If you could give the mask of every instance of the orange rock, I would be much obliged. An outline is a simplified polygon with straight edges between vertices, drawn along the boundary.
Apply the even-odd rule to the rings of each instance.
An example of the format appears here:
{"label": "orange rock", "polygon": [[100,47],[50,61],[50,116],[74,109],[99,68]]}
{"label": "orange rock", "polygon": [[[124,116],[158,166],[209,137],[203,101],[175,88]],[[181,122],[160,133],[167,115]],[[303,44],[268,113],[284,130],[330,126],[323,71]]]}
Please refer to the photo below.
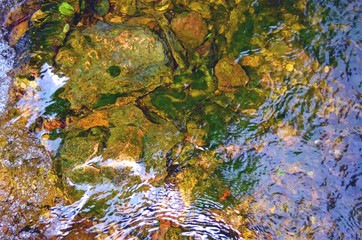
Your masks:
{"label": "orange rock", "polygon": [[105,111],[98,111],[94,112],[84,118],[80,119],[76,124],[76,127],[81,128],[85,130],[89,129],[93,127],[100,126],[107,127],[109,126],[109,122],[107,112]]}
{"label": "orange rock", "polygon": [[231,191],[227,189],[228,190],[225,190],[221,198],[220,197],[220,201],[224,201],[227,200],[228,196],[229,197],[231,193]]}
{"label": "orange rock", "polygon": [[171,23],[172,30],[173,30],[178,38],[187,49],[191,50],[203,43],[207,34],[208,30],[207,26],[204,20],[199,13],[195,12],[191,12],[185,15],[181,15],[173,19]]}
{"label": "orange rock", "polygon": [[28,29],[28,21],[23,21],[25,22],[22,22],[18,25],[13,28],[10,33],[9,38],[9,42],[10,46],[14,46],[24,35]]}
{"label": "orange rock", "polygon": [[59,120],[51,119],[46,119],[43,123],[44,127],[47,131],[51,131],[55,129],[64,128],[66,126],[65,123]]}
{"label": "orange rock", "polygon": [[239,87],[246,86],[249,80],[249,78],[245,72],[239,64],[234,61],[233,61],[231,57],[224,57],[223,59],[219,60],[215,67],[215,74],[218,80],[218,89],[223,92],[235,92]]}
{"label": "orange rock", "polygon": [[260,65],[260,57],[258,56],[247,56],[243,57],[241,64],[242,66],[257,67]]}

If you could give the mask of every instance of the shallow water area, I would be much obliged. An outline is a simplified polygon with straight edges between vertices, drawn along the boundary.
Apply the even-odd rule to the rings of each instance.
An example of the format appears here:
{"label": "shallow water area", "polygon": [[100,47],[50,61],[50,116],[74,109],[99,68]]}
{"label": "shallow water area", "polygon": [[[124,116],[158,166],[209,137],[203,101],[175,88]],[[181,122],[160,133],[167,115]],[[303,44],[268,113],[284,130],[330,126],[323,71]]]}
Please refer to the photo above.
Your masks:
{"label": "shallow water area", "polygon": [[[140,51],[138,46],[127,40],[127,36],[134,34],[141,39],[145,31],[150,42],[161,44],[167,54],[158,56],[164,69],[145,58],[143,67],[112,54],[112,60],[102,58],[101,49],[105,41],[113,41],[111,34],[101,39],[91,30],[69,32],[67,43],[57,49],[64,55],[56,57],[54,67],[46,63],[38,67],[41,75],[31,80],[23,78],[25,88],[15,106],[10,107],[0,129],[0,171],[6,176],[0,179],[0,213],[5,213],[0,219],[0,237],[11,240],[11,236],[41,239],[361,239],[362,217],[362,161],[361,93],[362,82],[362,3],[358,1],[263,1],[211,1],[204,5],[196,1],[174,1],[174,9],[164,11],[170,6],[139,4],[137,14],[151,18],[135,32],[128,25],[121,34],[115,30],[112,34],[120,34],[123,48]],[[209,28],[202,45],[190,52],[193,42],[185,44],[179,29],[165,23],[175,15],[185,16],[193,20],[202,19]],[[0,69],[1,93],[8,92],[11,80],[7,75],[14,65],[15,53],[0,34]],[[115,82],[148,77],[153,84],[155,74],[162,75],[150,89],[125,85],[126,92],[115,87],[106,88],[104,79]],[[92,50],[78,59],[76,53],[68,58],[67,51],[77,48],[81,44]],[[248,79],[239,82],[226,82],[228,71]],[[133,16],[133,4],[121,9],[133,22],[142,21]],[[4,111],[8,95],[3,93],[0,98],[0,113]],[[103,20],[121,21],[110,12]],[[79,90],[83,93],[89,103],[75,95]],[[20,217],[15,217],[5,208],[18,212]],[[91,75],[102,80],[92,82]],[[163,18],[152,11],[162,11]],[[191,10],[198,14],[186,15]]]}

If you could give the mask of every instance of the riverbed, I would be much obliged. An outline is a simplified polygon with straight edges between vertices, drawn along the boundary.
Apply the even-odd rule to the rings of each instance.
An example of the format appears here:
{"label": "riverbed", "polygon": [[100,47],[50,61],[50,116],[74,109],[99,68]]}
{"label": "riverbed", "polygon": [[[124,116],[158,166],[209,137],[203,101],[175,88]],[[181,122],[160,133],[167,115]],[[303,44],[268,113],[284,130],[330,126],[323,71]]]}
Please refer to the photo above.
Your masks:
{"label": "riverbed", "polygon": [[[56,14],[64,18],[64,44],[54,47],[53,61],[36,65],[40,73],[32,78],[21,76],[26,46],[31,44],[27,35],[18,45],[10,46],[6,24],[1,18],[0,47],[0,112],[2,116],[0,134],[0,238],[5,239],[361,239],[362,205],[361,185],[362,149],[361,101],[362,79],[362,3],[358,1],[269,1],[211,1],[207,4],[198,4],[203,1],[172,1],[172,5],[143,5],[133,12],[132,3],[124,10],[131,27],[118,24],[119,16],[110,12],[100,18],[102,8],[94,11],[98,14],[86,28],[79,16],[69,16],[55,7]],[[191,19],[205,33],[201,40],[187,41],[177,23]],[[7,14],[22,4],[2,0],[0,11],[2,19],[7,19]],[[138,54],[144,49],[152,53],[139,59],[131,54],[106,54],[127,49]],[[234,83],[226,80],[235,76],[248,79]],[[150,45],[140,48],[135,36]],[[103,70],[99,70],[114,59],[123,63],[116,66],[113,62]],[[106,79],[109,83],[92,81],[93,76]],[[80,22],[69,30],[70,19]],[[104,42],[112,46],[104,52]],[[129,78],[137,82],[129,85]]]}

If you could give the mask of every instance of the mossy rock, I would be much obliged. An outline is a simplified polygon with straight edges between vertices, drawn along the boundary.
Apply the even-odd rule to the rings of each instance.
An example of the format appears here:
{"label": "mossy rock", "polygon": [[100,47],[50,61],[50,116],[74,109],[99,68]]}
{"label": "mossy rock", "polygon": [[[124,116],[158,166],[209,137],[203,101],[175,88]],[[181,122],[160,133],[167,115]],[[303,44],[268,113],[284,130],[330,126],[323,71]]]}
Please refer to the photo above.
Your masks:
{"label": "mossy rock", "polygon": [[31,57],[30,61],[31,65],[38,67],[47,62],[48,63],[52,64],[57,52],[58,48],[63,45],[68,31],[70,27],[70,23],[72,23],[75,15],[75,10],[80,3],[76,0],[71,0],[67,2],[58,3],[52,2],[44,3],[41,10],[45,17],[38,22],[34,23],[30,30],[30,38],[31,42],[30,47]]}
{"label": "mossy rock", "polygon": [[231,122],[233,116],[233,112],[229,109],[222,107],[217,104],[215,104],[210,101],[206,101],[203,105],[198,108],[198,111],[194,111],[192,115],[189,116],[187,122],[187,131],[191,138],[192,138],[198,143],[209,148],[214,148],[218,146],[228,134],[228,127]]}
{"label": "mossy rock", "polygon": [[159,124],[152,124],[147,131],[143,139],[143,150],[142,159],[145,164],[147,169],[152,169],[159,174],[166,174],[166,156],[169,151],[178,143],[182,142],[183,138],[183,134],[177,129],[175,125],[170,122],[162,120]]}
{"label": "mossy rock", "polygon": [[168,61],[163,44],[157,36],[145,27],[125,24],[107,24],[99,22],[94,26],[85,30],[75,30],[69,37],[65,46],[61,48],[56,58],[61,70],[70,78],[65,86],[65,90],[60,96],[69,100],[73,109],[79,109],[83,106],[93,108],[102,95],[129,95],[138,96],[152,91],[157,87],[170,81],[171,74],[171,69],[167,65]]}
{"label": "mossy rock", "polygon": [[76,166],[82,164],[96,155],[100,149],[104,146],[105,142],[109,135],[109,131],[105,128],[99,127],[93,127],[93,128],[86,130],[71,129],[66,135],[59,150],[59,155],[61,159],[63,171],[66,172],[72,169]]}
{"label": "mossy rock", "polygon": [[175,75],[173,78],[173,84],[169,86],[159,88],[150,94],[142,98],[142,102],[148,110],[155,113],[164,118],[175,120],[181,122],[197,108],[203,101],[211,96],[215,89],[214,79],[208,70],[198,68],[192,72]]}
{"label": "mossy rock", "polygon": [[107,14],[110,8],[110,4],[109,0],[93,0],[93,4],[92,4],[94,12],[99,16],[103,16]]}

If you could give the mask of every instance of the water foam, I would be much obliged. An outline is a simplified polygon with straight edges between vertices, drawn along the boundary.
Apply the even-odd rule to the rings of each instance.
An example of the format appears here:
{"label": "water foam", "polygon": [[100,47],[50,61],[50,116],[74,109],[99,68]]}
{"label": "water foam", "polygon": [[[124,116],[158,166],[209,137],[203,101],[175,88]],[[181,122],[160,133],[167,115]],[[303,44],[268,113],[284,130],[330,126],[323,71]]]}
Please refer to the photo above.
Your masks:
{"label": "water foam", "polygon": [[8,32],[5,28],[5,24],[7,20],[9,13],[14,9],[21,5],[26,0],[0,0],[0,117],[4,111],[9,98],[8,94],[10,86],[11,86],[12,80],[8,75],[9,71],[13,68],[16,56],[15,49],[11,48],[5,38]]}
{"label": "water foam", "polygon": [[8,72],[12,69],[14,62],[15,56],[15,52],[8,44],[4,39],[6,32],[5,30],[1,31],[0,32],[0,115],[4,112],[6,105],[8,101],[8,93],[11,83],[11,78],[7,76]]}

